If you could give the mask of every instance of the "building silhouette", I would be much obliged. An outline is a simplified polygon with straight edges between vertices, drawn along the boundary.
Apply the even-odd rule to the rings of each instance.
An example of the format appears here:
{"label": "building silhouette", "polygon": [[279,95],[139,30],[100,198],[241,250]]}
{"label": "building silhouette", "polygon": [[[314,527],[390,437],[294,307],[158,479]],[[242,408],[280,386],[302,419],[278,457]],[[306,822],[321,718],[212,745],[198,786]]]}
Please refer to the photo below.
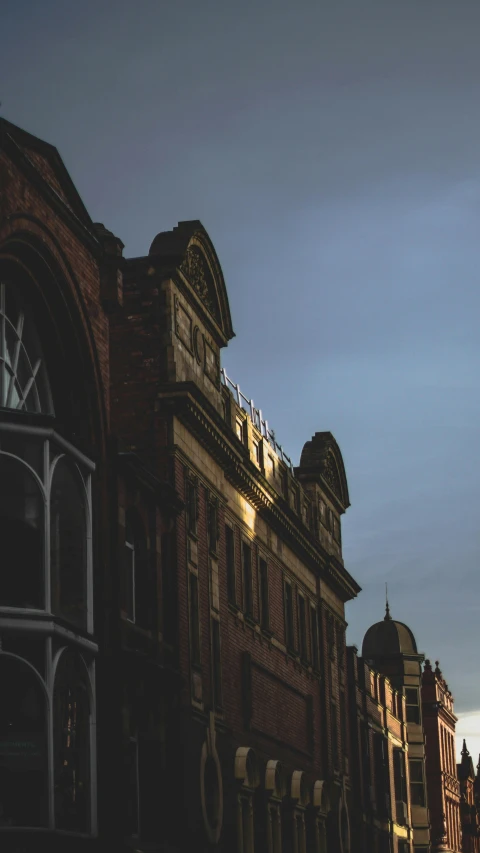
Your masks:
{"label": "building silhouette", "polygon": [[[0,579],[0,845],[8,853],[43,850],[253,853],[403,853],[430,849],[430,821],[449,840],[460,795],[453,783],[452,763],[429,763],[428,742],[440,750],[443,736],[425,740],[425,719],[440,732],[454,725],[453,709],[436,711],[412,631],[387,615],[366,633],[361,657],[345,644],[345,604],[361,591],[342,558],[341,519],[350,502],[341,451],[330,431],[318,432],[304,444],[299,466],[294,467],[262,412],[221,367],[221,352],[234,335],[225,282],[215,249],[203,225],[194,219],[156,235],[145,257],[124,259],[121,239],[89,216],[55,148],[0,119],[0,524],[3,549]],[[462,827],[476,825],[477,782],[461,756]],[[448,694],[435,670],[433,687]],[[431,768],[433,800],[427,796]]]}

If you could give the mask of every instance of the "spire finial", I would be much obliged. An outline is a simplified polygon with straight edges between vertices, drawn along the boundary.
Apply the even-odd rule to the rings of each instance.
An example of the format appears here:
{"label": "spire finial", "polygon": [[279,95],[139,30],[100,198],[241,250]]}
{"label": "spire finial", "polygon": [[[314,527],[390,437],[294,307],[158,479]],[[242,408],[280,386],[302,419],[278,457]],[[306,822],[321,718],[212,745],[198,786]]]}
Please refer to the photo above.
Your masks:
{"label": "spire finial", "polygon": [[388,598],[388,585],[389,584],[385,583],[386,597],[386,610],[384,619],[386,620],[390,620],[391,619]]}
{"label": "spire finial", "polygon": [[463,739],[463,744],[461,754],[463,756],[469,756],[470,754],[467,747],[466,743],[466,739]]}

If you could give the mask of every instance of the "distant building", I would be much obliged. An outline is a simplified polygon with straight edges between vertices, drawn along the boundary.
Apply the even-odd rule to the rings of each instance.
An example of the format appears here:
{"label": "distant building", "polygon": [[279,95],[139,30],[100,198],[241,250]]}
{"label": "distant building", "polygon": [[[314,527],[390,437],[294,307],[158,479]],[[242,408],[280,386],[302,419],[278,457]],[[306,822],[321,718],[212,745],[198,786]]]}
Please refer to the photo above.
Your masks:
{"label": "distant building", "polygon": [[369,666],[363,657],[358,657],[356,647],[347,647],[350,718],[351,758],[350,769],[352,792],[352,837],[356,838],[351,850],[363,853],[410,853],[413,835],[410,795],[406,712],[405,696],[402,689],[395,689],[388,678]]}
{"label": "distant building", "polygon": [[421,695],[422,663],[425,656],[418,652],[414,635],[405,624],[391,619],[388,604],[384,619],[369,628],[364,637],[362,648],[362,656],[369,665],[388,678],[394,688],[404,691],[406,704],[406,722],[408,749],[408,772],[411,808],[411,820],[413,828],[413,841],[415,853],[423,853],[430,850],[430,823],[426,788],[425,739],[422,716]]}
{"label": "distant building", "polygon": [[450,853],[459,853],[462,849],[460,811],[460,787],[457,775],[455,752],[455,726],[457,719],[453,712],[453,698],[439,668],[438,660],[434,671],[429,660],[425,660],[421,691],[423,724],[426,741],[426,766],[428,801],[431,829],[432,853],[443,851]]}
{"label": "distant building", "polygon": [[465,853],[479,853],[480,849],[480,757],[477,767],[477,773],[475,774],[473,762],[464,739],[461,755],[461,760],[457,767],[457,774],[460,785],[460,808],[462,845],[461,850]]}

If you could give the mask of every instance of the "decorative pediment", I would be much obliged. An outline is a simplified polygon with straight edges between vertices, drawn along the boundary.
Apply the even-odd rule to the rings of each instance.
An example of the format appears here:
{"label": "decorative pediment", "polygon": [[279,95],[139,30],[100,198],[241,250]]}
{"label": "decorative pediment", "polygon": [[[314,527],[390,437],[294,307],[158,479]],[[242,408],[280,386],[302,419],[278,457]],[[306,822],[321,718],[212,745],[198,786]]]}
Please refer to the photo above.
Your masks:
{"label": "decorative pediment", "polygon": [[321,479],[338,501],[343,511],[350,505],[346,476],[342,456],[338,445],[331,432],[317,432],[304,446],[301,456],[300,465],[295,471],[299,479],[307,482]]}
{"label": "decorative pediment", "polygon": [[219,261],[212,243],[206,231],[198,220],[181,222],[170,231],[157,234],[150,247],[149,256],[155,269],[159,269],[163,266],[169,270],[176,268],[182,281],[186,281],[200,300],[212,322],[212,333],[217,336],[217,343],[222,347],[234,336],[226,287]]}

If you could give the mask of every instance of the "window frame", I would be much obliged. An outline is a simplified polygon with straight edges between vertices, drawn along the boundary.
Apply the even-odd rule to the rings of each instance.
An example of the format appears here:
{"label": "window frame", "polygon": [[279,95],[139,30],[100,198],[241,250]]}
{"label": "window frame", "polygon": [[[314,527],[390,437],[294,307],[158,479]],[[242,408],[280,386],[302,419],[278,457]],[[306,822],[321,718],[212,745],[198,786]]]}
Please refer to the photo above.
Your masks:
{"label": "window frame", "polygon": [[197,671],[201,669],[201,648],[200,625],[199,593],[198,584],[198,577],[196,573],[189,570],[189,613],[190,655],[191,667]]}
{"label": "window frame", "polygon": [[241,554],[242,552],[242,574],[243,610],[245,617],[251,620],[254,620],[254,606],[253,583],[253,550],[252,543],[242,539]]}
{"label": "window frame", "polygon": [[285,644],[287,649],[290,653],[294,654],[296,650],[295,643],[294,607],[293,594],[293,586],[290,580],[284,577],[284,611],[285,633]]}
{"label": "window frame", "polygon": [[[225,524],[225,553],[226,569],[227,591],[227,599],[229,604],[237,609],[237,589],[236,566],[235,528],[227,522]],[[231,542],[231,548],[229,547]]]}
{"label": "window frame", "polygon": [[262,631],[270,632],[270,606],[269,583],[269,573],[268,562],[266,558],[263,554],[259,553],[258,558],[258,570],[259,592],[259,620]]}

